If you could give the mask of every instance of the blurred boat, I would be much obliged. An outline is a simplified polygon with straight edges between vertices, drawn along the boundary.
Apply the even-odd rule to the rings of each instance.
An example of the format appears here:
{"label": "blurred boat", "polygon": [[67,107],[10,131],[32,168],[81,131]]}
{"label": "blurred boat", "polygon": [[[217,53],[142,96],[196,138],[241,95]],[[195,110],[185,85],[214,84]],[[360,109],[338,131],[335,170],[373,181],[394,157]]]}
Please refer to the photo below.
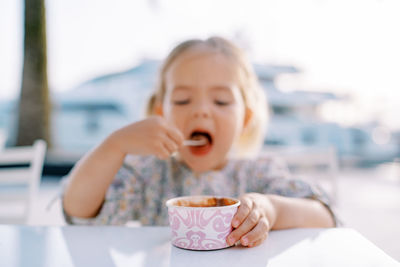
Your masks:
{"label": "blurred boat", "polygon": [[[140,64],[126,71],[104,75],[87,81],[68,91],[52,94],[53,108],[52,125],[54,149],[49,154],[55,161],[67,159],[74,161],[116,129],[125,125],[143,118],[146,102],[154,86],[156,74],[161,62],[154,60],[143,60]],[[282,74],[299,73],[294,66],[279,66],[255,64],[254,67],[260,81],[268,96],[268,100],[272,113],[265,141],[266,148],[272,147],[293,147],[318,148],[335,147],[341,164],[364,165],[390,161],[399,155],[399,138],[393,138],[397,133],[386,132],[386,142],[377,142],[374,136],[379,128],[382,133],[382,128],[377,122],[357,127],[344,127],[336,123],[327,122],[319,117],[318,108],[328,101],[342,101],[343,99],[332,93],[299,91],[283,92],[277,88],[275,82],[277,77]],[[15,126],[15,101],[2,101],[0,105],[0,128],[8,137],[8,144],[12,146]]]}

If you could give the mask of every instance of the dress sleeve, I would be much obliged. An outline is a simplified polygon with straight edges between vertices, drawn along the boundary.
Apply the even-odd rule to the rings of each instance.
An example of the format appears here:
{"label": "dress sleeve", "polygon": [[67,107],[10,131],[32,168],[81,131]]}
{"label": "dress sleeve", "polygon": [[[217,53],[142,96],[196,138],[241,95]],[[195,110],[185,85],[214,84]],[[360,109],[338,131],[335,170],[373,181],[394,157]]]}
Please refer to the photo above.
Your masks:
{"label": "dress sleeve", "polygon": [[341,224],[332,208],[331,199],[322,188],[317,185],[308,183],[302,180],[291,177],[287,167],[283,160],[276,158],[272,158],[268,159],[259,159],[255,167],[253,168],[254,172],[250,180],[252,180],[249,184],[250,188],[247,188],[248,191],[266,194],[274,194],[287,197],[300,198],[306,198],[316,200],[322,203],[329,211],[334,219],[336,226]]}
{"label": "dress sleeve", "polygon": [[[91,225],[124,225],[129,221],[138,219],[140,210],[142,209],[142,199],[143,183],[140,174],[129,164],[125,162],[116,175],[114,180],[108,189],[106,193],[104,201],[97,215],[92,218],[81,218],[70,216],[66,213],[63,204],[63,212],[65,220],[68,224]],[[65,192],[65,187],[68,182],[68,176],[62,183],[62,192]]]}

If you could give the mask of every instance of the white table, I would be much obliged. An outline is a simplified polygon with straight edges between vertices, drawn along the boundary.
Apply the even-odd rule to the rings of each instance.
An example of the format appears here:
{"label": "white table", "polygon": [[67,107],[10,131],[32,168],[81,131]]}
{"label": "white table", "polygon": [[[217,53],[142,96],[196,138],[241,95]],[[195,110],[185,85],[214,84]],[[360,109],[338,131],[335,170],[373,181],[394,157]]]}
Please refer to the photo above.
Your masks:
{"label": "white table", "polygon": [[353,267],[358,266],[400,266],[400,265],[381,250],[354,230],[345,228],[331,229],[297,229],[271,232],[267,240],[260,246],[253,248],[247,248],[239,246],[215,251],[192,251],[180,249],[171,245],[169,227],[121,227],[105,226],[101,227],[89,226],[43,227],[5,225],[0,225],[0,267],[16,266],[27,267],[51,266],[116,267],[123,266],[136,267],[169,266],[173,267],[188,266],[227,266],[231,267],[292,266],[315,266],[319,267],[328,266],[340,267],[349,266]]}

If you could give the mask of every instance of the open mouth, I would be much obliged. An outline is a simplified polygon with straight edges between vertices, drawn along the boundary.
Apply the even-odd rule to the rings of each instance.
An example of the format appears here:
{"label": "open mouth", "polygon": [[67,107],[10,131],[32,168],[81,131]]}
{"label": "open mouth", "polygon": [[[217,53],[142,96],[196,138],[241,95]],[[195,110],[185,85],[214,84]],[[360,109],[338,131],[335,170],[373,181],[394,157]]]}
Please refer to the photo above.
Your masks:
{"label": "open mouth", "polygon": [[190,138],[191,140],[202,141],[206,141],[206,143],[202,146],[205,146],[211,144],[212,144],[212,137],[209,133],[201,131],[195,131],[191,134]]}
{"label": "open mouth", "polygon": [[213,138],[211,134],[205,131],[199,130],[194,130],[190,136],[190,140],[197,141],[203,141],[204,144],[196,146],[190,146],[189,149],[192,154],[196,156],[204,156],[208,154],[212,149],[213,145]]}

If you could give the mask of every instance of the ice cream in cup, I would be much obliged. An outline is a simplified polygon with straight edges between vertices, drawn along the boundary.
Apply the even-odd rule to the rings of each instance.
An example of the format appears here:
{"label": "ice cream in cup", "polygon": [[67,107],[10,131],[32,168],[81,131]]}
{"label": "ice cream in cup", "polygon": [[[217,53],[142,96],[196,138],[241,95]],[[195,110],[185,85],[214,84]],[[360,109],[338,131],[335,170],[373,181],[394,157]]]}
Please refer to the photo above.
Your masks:
{"label": "ice cream in cup", "polygon": [[176,247],[193,250],[212,250],[225,248],[229,246],[226,242],[226,238],[232,230],[231,221],[238,208],[240,201],[234,198],[218,196],[186,196],[171,199],[166,202],[169,218],[169,222],[172,234],[172,244]]}

